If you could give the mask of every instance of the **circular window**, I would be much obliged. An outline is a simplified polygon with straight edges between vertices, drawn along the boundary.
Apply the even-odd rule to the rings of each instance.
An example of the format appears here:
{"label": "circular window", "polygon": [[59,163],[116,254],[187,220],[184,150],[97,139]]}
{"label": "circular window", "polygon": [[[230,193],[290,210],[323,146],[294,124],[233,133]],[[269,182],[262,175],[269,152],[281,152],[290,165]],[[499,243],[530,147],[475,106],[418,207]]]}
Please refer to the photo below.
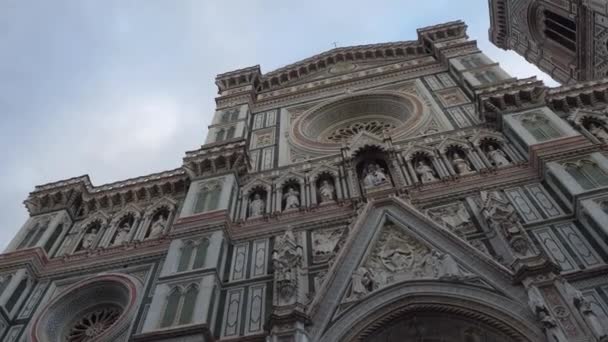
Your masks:
{"label": "circular window", "polygon": [[365,131],[381,138],[384,131],[388,131],[394,139],[403,137],[419,128],[424,120],[422,101],[413,95],[390,91],[378,91],[362,94],[349,95],[338,100],[321,104],[309,110],[296,118],[291,126],[291,141],[297,146],[306,150],[312,150],[320,152],[331,152],[338,151],[342,143],[347,143],[360,132]]}
{"label": "circular window", "polygon": [[44,308],[36,318],[31,331],[31,341],[68,342],[112,341],[126,332],[134,316],[136,308],[135,306],[137,295],[140,291],[139,281],[127,275],[121,274],[107,274],[83,281],[76,284],[63,292],[48,304]]}
{"label": "circular window", "polygon": [[121,307],[113,305],[105,305],[101,307],[92,309],[79,316],[76,322],[72,323],[67,331],[66,342],[82,342],[91,341],[111,327],[119,318],[123,311]]}
{"label": "circular window", "polygon": [[[329,142],[346,142],[359,133],[364,131],[379,136],[381,136],[384,131],[388,131],[396,128],[396,124],[387,120],[377,119],[370,119],[369,121],[365,120],[360,120],[353,123],[348,123],[337,128],[331,128],[328,133],[326,139]],[[321,135],[325,137],[325,134]]]}

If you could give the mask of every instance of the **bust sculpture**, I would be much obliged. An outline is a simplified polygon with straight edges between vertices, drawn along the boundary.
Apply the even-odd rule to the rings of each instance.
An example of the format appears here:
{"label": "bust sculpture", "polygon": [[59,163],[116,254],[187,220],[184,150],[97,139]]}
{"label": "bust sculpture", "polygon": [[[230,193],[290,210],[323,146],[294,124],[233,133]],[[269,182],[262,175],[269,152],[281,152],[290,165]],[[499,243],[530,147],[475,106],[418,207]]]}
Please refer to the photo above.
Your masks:
{"label": "bust sculpture", "polygon": [[249,206],[249,213],[250,217],[255,217],[263,215],[265,207],[265,203],[260,194],[256,193],[250,201]]}
{"label": "bust sculpture", "polygon": [[507,159],[505,154],[502,150],[498,149],[496,149],[493,145],[489,145],[488,148],[487,153],[488,157],[493,164],[497,167],[504,166],[510,164],[510,163]]}
{"label": "bust sculpture", "polygon": [[420,160],[422,161],[419,161],[416,168],[416,172],[420,178],[423,184],[424,183],[432,182],[437,180],[437,178],[435,177],[433,169],[424,161]]}

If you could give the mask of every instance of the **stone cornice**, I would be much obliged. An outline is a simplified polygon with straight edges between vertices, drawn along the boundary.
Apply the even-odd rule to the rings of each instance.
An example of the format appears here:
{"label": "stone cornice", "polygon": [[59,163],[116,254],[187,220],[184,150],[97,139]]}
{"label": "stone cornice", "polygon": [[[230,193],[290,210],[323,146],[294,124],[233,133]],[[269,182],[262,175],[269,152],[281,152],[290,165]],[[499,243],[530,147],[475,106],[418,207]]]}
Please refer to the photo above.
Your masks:
{"label": "stone cornice", "polygon": [[386,83],[393,79],[402,81],[406,81],[423,75],[447,71],[447,67],[438,62],[432,55],[425,55],[428,60],[419,64],[415,63],[416,59],[400,62],[395,64],[376,67],[366,70],[364,75],[360,77],[354,73],[310,83],[310,88],[306,85],[295,86],[288,88],[280,89],[269,94],[260,94],[256,103],[254,111],[260,111],[276,107],[287,102],[292,102],[295,100],[304,101],[308,101],[322,97],[328,97],[337,95],[347,89],[356,90],[374,88],[382,83]]}
{"label": "stone cornice", "polygon": [[88,175],[82,176],[38,186],[29,195],[25,203],[30,215],[34,215],[55,210],[68,209],[75,216],[77,214],[71,211],[84,203],[89,203],[98,202],[100,208],[109,208],[115,206],[123,206],[127,203],[146,201],[162,195],[173,195],[182,196],[187,189],[188,176],[182,167],[175,169],[97,186],[93,186]]}
{"label": "stone cornice", "polygon": [[499,47],[503,49],[508,49],[507,42],[509,31],[509,19],[506,2],[508,2],[504,0],[489,0],[490,18],[491,25],[488,32],[490,41]]}
{"label": "stone cornice", "polygon": [[[266,92],[290,85],[341,62],[355,61],[395,61],[416,58],[429,54],[428,49],[424,46],[424,42],[430,40],[436,43],[462,38],[466,38],[466,25],[461,21],[456,21],[422,28],[417,30],[418,40],[402,41],[354,46],[337,48],[324,52],[264,74],[262,74],[259,65],[236,70],[221,74],[216,77],[216,83],[222,98],[217,100],[219,106],[224,106],[234,101],[232,97],[236,94],[245,94],[239,96],[249,96],[256,93]],[[224,99],[223,96],[231,96],[232,99]],[[475,42],[469,43],[475,46]]]}
{"label": "stone cornice", "polygon": [[249,163],[249,159],[247,153],[247,141],[244,139],[235,139],[228,142],[224,142],[220,144],[210,144],[202,146],[199,150],[187,151],[186,155],[183,159],[183,168],[191,178],[197,178],[203,176],[209,176],[220,173],[225,173],[230,171],[234,171],[238,173],[244,173]]}

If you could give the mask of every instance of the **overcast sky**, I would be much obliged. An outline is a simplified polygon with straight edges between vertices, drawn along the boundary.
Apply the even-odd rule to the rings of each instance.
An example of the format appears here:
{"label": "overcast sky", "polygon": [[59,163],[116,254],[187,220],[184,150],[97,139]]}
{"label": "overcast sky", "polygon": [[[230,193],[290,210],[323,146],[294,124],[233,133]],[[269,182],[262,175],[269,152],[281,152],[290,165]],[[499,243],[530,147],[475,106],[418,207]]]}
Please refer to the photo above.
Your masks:
{"label": "overcast sky", "polygon": [[469,36],[478,41],[479,47],[517,78],[538,75],[545,81],[549,79],[519,56],[495,48],[487,39],[489,23],[487,0],[303,1],[157,0],[38,0],[1,0],[0,5],[0,205],[0,248],[4,248],[28,216],[22,203],[35,185],[87,174],[96,185],[179,167],[185,151],[197,148],[202,144],[214,108],[215,74],[257,64],[266,72],[332,48],[334,43],[343,46],[416,39],[416,28],[462,19],[469,25]]}

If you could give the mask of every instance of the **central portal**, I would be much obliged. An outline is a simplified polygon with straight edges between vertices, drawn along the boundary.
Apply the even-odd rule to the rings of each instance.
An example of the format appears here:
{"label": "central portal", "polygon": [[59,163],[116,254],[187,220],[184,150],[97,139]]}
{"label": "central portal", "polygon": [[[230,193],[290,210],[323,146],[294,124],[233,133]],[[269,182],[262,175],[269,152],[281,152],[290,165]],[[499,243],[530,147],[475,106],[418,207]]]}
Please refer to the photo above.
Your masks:
{"label": "central portal", "polygon": [[405,317],[400,317],[378,327],[374,330],[369,331],[358,340],[368,342],[517,342],[520,341],[511,337],[485,323],[453,314],[439,313],[412,313]]}

